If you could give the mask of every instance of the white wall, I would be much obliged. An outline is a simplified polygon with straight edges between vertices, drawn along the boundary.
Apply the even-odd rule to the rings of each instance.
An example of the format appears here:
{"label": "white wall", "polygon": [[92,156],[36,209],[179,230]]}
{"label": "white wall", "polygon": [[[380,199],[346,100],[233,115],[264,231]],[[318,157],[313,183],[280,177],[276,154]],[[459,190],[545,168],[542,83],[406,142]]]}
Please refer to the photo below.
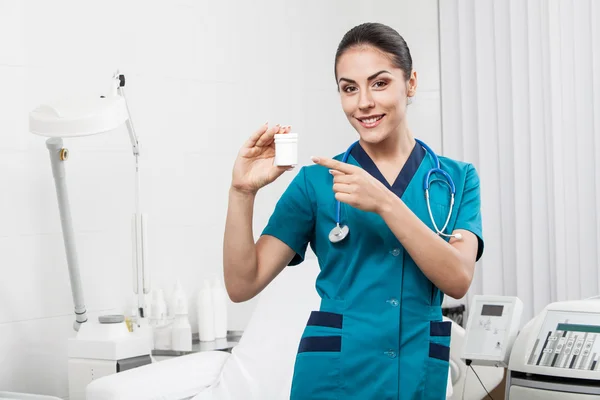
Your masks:
{"label": "white wall", "polygon": [[[341,111],[333,77],[333,61],[337,44],[346,31],[362,21],[379,21],[394,26],[408,40],[420,79],[419,91],[410,110],[410,122],[415,134],[437,149],[441,146],[437,1],[380,0],[376,6],[360,0],[314,1],[124,1],[82,2],[74,0],[36,1],[0,0],[0,273],[0,390],[22,391],[67,397],[66,339],[72,337],[73,307],[55,193],[45,141],[27,132],[27,113],[39,104],[67,94],[102,94],[117,67],[127,76],[127,96],[142,146],[142,208],[150,215],[151,271],[154,287],[170,291],[177,278],[181,280],[191,300],[204,278],[221,273],[221,248],[231,167],[240,145],[251,132],[264,122],[291,124],[301,135],[300,163],[310,164],[309,155],[336,155],[356,137]],[[133,207],[133,159],[124,128],[110,134],[65,141],[70,153],[67,174],[86,304],[92,315],[107,311],[128,312],[131,296],[129,220]],[[255,234],[260,234],[279,195],[292,177],[291,173],[261,192],[257,200]],[[230,306],[229,328],[243,330],[255,302]],[[191,304],[191,323],[197,321]]]}

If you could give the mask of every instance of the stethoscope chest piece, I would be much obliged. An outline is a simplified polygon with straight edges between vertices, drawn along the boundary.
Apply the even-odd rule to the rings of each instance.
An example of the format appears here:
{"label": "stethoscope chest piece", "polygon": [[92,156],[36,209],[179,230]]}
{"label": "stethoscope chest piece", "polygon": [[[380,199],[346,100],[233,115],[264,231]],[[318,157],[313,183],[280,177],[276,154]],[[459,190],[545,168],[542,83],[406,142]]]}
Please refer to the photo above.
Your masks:
{"label": "stethoscope chest piece", "polygon": [[348,226],[344,225],[340,226],[338,223],[330,232],[329,235],[329,239],[332,243],[336,243],[340,242],[346,238],[349,232],[349,230]]}

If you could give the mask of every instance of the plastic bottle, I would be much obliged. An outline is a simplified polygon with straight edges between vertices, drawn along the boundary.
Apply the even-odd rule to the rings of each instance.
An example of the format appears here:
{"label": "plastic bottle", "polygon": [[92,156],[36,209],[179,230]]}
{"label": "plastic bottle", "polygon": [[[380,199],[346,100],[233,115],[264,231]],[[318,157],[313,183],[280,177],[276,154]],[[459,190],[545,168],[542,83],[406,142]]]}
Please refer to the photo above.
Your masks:
{"label": "plastic bottle", "polygon": [[168,313],[169,317],[175,317],[176,311],[178,305],[179,299],[183,299],[183,306],[186,310],[187,315],[187,303],[184,291],[180,281],[178,279],[169,298]]}
{"label": "plastic bottle", "polygon": [[212,294],[211,288],[209,282],[205,280],[203,286],[199,292],[197,303],[199,340],[205,342],[215,340],[214,317],[214,312]]}
{"label": "plastic bottle", "polygon": [[161,325],[166,320],[167,316],[167,306],[164,298],[164,294],[162,289],[158,289],[153,291],[152,301],[151,308],[151,319],[153,324],[157,325]]}
{"label": "plastic bottle", "polygon": [[298,133],[287,133],[285,134],[274,134],[275,146],[275,156],[274,165],[279,166],[296,166],[298,158]]}
{"label": "plastic bottle", "polygon": [[213,280],[212,293],[214,317],[214,322],[215,338],[225,338],[227,335],[227,295],[223,284],[219,278],[215,277]]}
{"label": "plastic bottle", "polygon": [[154,290],[152,300],[150,324],[152,328],[153,332],[154,349],[161,350],[170,350],[171,344],[171,334],[170,329],[171,329],[167,313],[167,307],[162,289]]}
{"label": "plastic bottle", "polygon": [[189,322],[187,308],[185,304],[185,300],[179,297],[174,311],[175,315],[171,332],[172,350],[179,351],[192,351],[192,335],[191,326]]}

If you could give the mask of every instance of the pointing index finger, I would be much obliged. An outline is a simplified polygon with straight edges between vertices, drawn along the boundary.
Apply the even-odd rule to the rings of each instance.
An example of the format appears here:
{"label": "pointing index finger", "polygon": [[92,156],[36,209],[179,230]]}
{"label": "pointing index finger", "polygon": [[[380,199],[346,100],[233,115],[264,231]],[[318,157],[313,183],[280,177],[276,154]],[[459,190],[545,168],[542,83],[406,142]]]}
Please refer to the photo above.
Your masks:
{"label": "pointing index finger", "polygon": [[314,163],[334,170],[340,171],[346,174],[350,174],[354,172],[355,166],[336,160],[328,158],[316,157],[310,157]]}

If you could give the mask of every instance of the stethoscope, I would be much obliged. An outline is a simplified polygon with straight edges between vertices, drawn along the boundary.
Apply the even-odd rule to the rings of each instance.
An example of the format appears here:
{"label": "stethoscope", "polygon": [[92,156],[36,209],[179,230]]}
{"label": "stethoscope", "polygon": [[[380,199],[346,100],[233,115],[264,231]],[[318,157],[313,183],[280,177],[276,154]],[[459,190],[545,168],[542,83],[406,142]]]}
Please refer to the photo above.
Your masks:
{"label": "stethoscope", "polygon": [[[452,214],[454,202],[455,190],[455,186],[453,181],[449,174],[441,169],[439,159],[432,149],[419,139],[415,139],[433,158],[436,166],[428,171],[425,177],[423,185],[428,210],[431,221],[435,230],[438,235],[446,237],[453,237],[459,240],[463,238],[460,233],[456,234],[448,234],[444,233]],[[433,181],[439,181],[447,185],[450,190],[450,205],[448,214],[443,227],[439,229],[433,217],[430,205],[429,189],[430,187],[430,178],[432,174],[441,174],[445,179],[436,179]],[[340,242],[346,238],[349,232],[349,227],[346,225],[340,225],[341,202],[336,200],[336,226],[329,232],[329,239],[332,243],[336,243]],[[358,142],[353,142],[343,155],[342,162],[346,163],[351,151]]]}

